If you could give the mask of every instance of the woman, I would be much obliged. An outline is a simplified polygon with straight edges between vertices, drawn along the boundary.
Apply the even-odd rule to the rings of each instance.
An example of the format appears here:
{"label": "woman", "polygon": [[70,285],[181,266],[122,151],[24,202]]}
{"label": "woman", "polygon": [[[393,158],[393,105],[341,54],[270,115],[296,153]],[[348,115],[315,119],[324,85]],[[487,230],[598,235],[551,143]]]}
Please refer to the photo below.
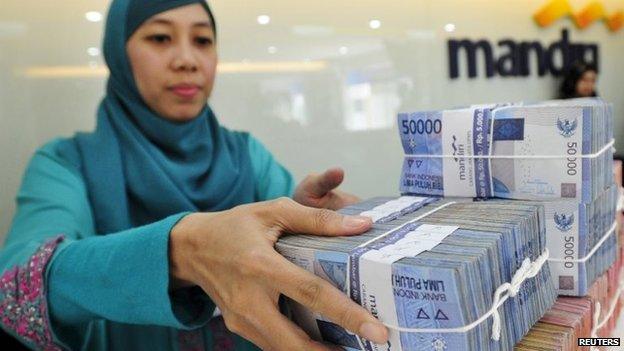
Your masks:
{"label": "woman", "polygon": [[[355,197],[333,190],[342,182],[342,170],[330,170],[321,175],[308,176],[293,192],[292,177],[257,140],[245,133],[233,132],[220,126],[206,103],[212,89],[217,62],[215,21],[207,4],[198,0],[113,0],[109,13],[104,42],[104,53],[110,72],[106,95],[99,108],[96,132],[54,141],[37,150],[27,169],[17,198],[18,207],[5,247],[0,254],[0,299],[3,329],[33,348],[107,350],[175,349],[240,350],[257,347],[274,350],[325,350],[329,348],[311,340],[277,310],[281,293],[368,339],[381,343],[386,341],[387,331],[376,319],[329,284],[282,258],[272,247],[283,232],[323,235],[354,235],[366,231],[372,225],[369,218],[344,216],[323,208],[335,209],[354,201]],[[224,318],[211,318],[216,304]],[[224,327],[243,337],[233,337]],[[296,202],[282,197],[291,195]]]}
{"label": "woman", "polygon": [[559,94],[559,99],[564,99],[586,97],[596,97],[597,95],[596,91],[597,71],[596,65],[582,63],[581,61],[573,64],[567,72],[560,87]]}

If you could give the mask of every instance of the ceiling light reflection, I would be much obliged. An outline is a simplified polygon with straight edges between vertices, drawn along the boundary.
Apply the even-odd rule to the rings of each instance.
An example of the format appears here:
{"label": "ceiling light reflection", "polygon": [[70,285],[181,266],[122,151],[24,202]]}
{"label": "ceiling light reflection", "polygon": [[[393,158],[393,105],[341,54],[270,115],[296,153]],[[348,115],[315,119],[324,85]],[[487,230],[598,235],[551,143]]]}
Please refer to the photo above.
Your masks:
{"label": "ceiling light reflection", "polygon": [[257,22],[261,25],[267,25],[270,23],[271,19],[268,15],[261,15],[257,17]]}
{"label": "ceiling light reflection", "polygon": [[100,49],[96,47],[91,47],[87,49],[87,52],[89,56],[95,57],[100,55]]}
{"label": "ceiling light reflection", "polygon": [[102,13],[95,11],[90,11],[85,14],[85,17],[88,21],[93,22],[98,22],[102,21],[103,17]]}
{"label": "ceiling light reflection", "polygon": [[381,21],[377,20],[378,19],[374,19],[369,22],[370,29],[377,29],[381,27]]}
{"label": "ceiling light reflection", "polygon": [[[264,62],[223,62],[218,65],[217,70],[218,74],[259,73],[297,73],[321,71],[327,69],[329,65],[326,61],[266,61]],[[56,79],[79,78],[107,78],[109,71],[105,65],[94,64],[93,60],[89,65],[79,66],[35,66],[26,68],[18,73],[32,79]]]}

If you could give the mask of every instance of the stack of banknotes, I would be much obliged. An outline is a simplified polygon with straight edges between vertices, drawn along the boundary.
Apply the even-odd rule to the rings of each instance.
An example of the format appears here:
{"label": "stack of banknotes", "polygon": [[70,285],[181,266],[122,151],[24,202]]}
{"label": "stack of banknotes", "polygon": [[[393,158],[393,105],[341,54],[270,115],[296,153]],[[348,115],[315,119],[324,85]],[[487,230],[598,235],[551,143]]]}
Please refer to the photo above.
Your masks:
{"label": "stack of banknotes", "polygon": [[[614,184],[591,202],[585,203],[567,199],[548,200],[536,202],[543,205],[545,210],[545,233],[546,245],[550,252],[549,263],[554,281],[559,295],[578,296],[585,296],[593,282],[609,268],[615,261],[617,254],[617,237],[615,221],[616,205],[619,195],[618,188]],[[482,199],[455,198],[455,201],[482,201]],[[515,200],[487,199],[488,201],[507,202]],[[520,200],[519,203],[534,203]]]}
{"label": "stack of banknotes", "polygon": [[511,350],[554,303],[556,294],[548,265],[544,234],[545,228],[544,207],[539,204],[511,202],[471,202],[459,203],[452,200],[427,197],[402,197],[398,198],[374,198],[341,210],[345,214],[367,215],[374,219],[373,228],[362,236],[321,238],[302,235],[283,236],[276,245],[276,249],[289,260],[325,279],[370,311],[390,328],[390,339],[388,345],[376,345],[355,336],[317,314],[312,313],[293,302],[291,311],[296,322],[314,338],[342,346],[348,350]]}
{"label": "stack of banknotes", "polygon": [[[617,258],[614,264],[609,267],[606,273],[602,274],[593,284],[585,297],[567,297],[559,296],[554,305],[516,346],[517,351],[559,351],[574,350],[589,351],[589,347],[578,346],[577,338],[584,338],[592,336],[605,337],[610,337],[621,314],[624,297],[622,290],[624,282],[624,215],[622,211],[624,207],[618,205],[616,213],[616,232],[617,244],[612,245],[617,251]],[[613,172],[616,182],[617,193],[622,195],[622,162],[615,160]],[[551,267],[555,266],[551,261]],[[598,309],[598,315],[594,316]]]}
{"label": "stack of banknotes", "polygon": [[537,200],[566,198],[588,203],[595,199],[613,183],[612,170],[613,106],[598,99],[575,99],[550,101],[534,104],[507,104],[476,106],[462,109],[426,112],[400,113],[398,117],[399,132],[405,155],[400,182],[400,193],[424,195]]}
{"label": "stack of banknotes", "polygon": [[[387,345],[376,345],[345,330],[325,318],[291,301],[293,319],[315,339],[339,345],[348,350],[393,351],[430,350],[575,350],[577,337],[609,336],[620,309],[622,247],[617,245],[622,229],[616,230],[616,207],[621,189],[613,184],[613,111],[611,105],[597,99],[574,99],[531,104],[515,103],[475,106],[454,110],[398,114],[399,131],[405,155],[400,182],[401,197],[373,198],[341,210],[345,214],[370,216],[374,222],[373,228],[362,236],[342,237],[283,236],[275,248],[289,260],[323,278],[345,293],[388,326],[391,336]],[[596,309],[601,311],[600,324],[594,317]]]}

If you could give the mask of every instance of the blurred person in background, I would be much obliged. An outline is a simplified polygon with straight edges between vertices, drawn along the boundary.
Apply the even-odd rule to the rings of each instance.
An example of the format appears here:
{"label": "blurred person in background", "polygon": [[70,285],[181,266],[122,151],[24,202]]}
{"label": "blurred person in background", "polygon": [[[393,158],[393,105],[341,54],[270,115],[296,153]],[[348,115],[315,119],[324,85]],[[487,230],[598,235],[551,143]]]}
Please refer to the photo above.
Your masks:
{"label": "blurred person in background", "polygon": [[[50,142],[36,151],[27,168],[17,196],[17,210],[0,257],[0,327],[30,348],[50,350],[250,350],[258,347],[269,350],[330,350],[335,348],[315,342],[281,313],[277,305],[283,294],[360,336],[383,344],[387,339],[387,330],[377,319],[327,282],[285,259],[275,251],[274,244],[284,232],[331,236],[360,234],[371,227],[371,218],[341,215],[333,211],[358,200],[355,196],[336,190],[345,175],[339,168],[306,177],[296,188],[289,172],[249,133],[231,131],[221,126],[207,103],[213,86],[218,61],[215,20],[207,3],[199,0],[113,0],[109,11],[104,38],[104,55],[110,71],[106,92],[98,110],[96,131]],[[212,317],[217,306],[223,316]]]}
{"label": "blurred person in background", "polygon": [[575,62],[566,73],[559,89],[559,99],[565,99],[587,97],[597,97],[596,84],[598,74],[596,66],[592,64],[588,64],[580,62]]}

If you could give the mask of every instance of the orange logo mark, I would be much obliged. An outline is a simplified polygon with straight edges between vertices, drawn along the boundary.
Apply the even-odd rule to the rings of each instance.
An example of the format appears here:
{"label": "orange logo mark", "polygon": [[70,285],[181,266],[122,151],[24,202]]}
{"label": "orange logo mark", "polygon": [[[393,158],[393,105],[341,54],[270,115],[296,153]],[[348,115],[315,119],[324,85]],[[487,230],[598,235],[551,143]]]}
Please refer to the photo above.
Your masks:
{"label": "orange logo mark", "polygon": [[577,27],[581,29],[587,28],[592,23],[599,20],[603,20],[611,31],[615,32],[622,28],[624,24],[624,11],[620,10],[608,15],[603,4],[598,1],[592,1],[580,11],[574,12],[570,4],[567,0],[551,0],[534,14],[535,21],[542,27],[546,27],[563,17],[570,16],[574,21]]}

